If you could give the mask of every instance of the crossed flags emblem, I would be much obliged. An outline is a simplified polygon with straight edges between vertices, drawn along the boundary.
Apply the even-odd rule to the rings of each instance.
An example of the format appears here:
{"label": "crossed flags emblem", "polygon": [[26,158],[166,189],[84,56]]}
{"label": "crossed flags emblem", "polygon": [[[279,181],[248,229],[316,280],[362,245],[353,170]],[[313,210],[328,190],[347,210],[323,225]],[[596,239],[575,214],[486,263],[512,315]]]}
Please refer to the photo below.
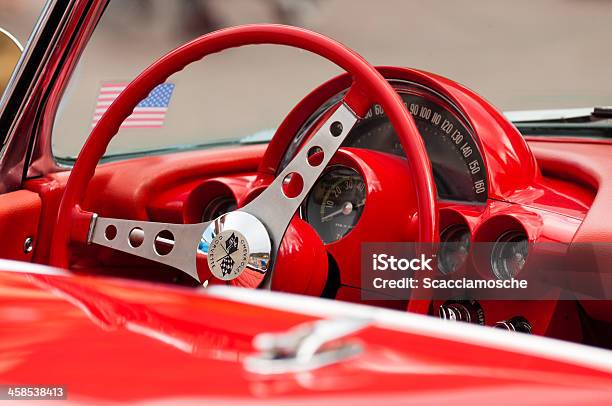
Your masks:
{"label": "crossed flags emblem", "polygon": [[226,254],[221,260],[221,270],[223,275],[225,276],[231,273],[236,262],[231,258],[231,254],[232,254],[238,250],[238,243],[239,241],[237,236],[233,232],[230,237],[225,241],[225,248]]}
{"label": "crossed flags emblem", "polygon": [[231,235],[225,242],[227,255],[230,255],[237,251],[238,247],[238,238],[233,231]]}

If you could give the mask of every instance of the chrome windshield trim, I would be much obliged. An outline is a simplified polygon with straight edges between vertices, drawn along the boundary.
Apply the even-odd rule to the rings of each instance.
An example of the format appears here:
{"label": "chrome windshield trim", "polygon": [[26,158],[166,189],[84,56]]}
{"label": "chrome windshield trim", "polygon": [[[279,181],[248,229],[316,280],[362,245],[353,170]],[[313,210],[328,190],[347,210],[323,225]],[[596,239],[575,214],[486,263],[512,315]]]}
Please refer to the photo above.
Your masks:
{"label": "chrome windshield trim", "polygon": [[[0,102],[0,132],[2,147],[0,154],[0,193],[16,190],[20,187],[24,177],[27,157],[34,134],[34,124],[42,102],[40,95],[46,91],[44,80],[48,76],[47,65],[54,51],[58,51],[55,47],[63,31],[74,4],[77,0],[48,0],[45,4],[22,53]],[[58,25],[53,28],[51,34],[48,27],[61,12]]]}
{"label": "chrome windshield trim", "polygon": [[[41,36],[42,28],[49,19],[49,11],[52,5],[58,1],[56,0],[48,0],[45,4],[24,47],[15,38],[14,40],[21,46],[22,53],[14,69],[0,101],[0,118],[5,114],[6,102],[13,93],[17,83],[23,75],[26,64],[30,60],[35,44]],[[14,38],[11,34],[10,38]],[[4,29],[3,32],[7,33]]]}
{"label": "chrome windshield trim", "polygon": [[0,106],[0,134],[3,144],[0,154],[0,194],[19,189],[26,175],[37,176],[64,169],[57,164],[51,155],[51,127],[59,98],[66,80],[71,74],[75,64],[108,0],[48,0],[29,38],[24,51],[14,71]]}

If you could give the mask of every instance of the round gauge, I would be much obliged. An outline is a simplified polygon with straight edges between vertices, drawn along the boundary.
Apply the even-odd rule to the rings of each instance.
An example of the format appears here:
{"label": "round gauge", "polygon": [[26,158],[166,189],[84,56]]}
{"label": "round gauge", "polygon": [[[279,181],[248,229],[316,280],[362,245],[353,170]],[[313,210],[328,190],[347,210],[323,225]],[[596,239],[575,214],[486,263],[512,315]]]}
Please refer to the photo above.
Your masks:
{"label": "round gauge", "polygon": [[304,210],[305,218],[315,229],[325,243],[330,243],[339,240],[349,233],[358,222],[363,211],[366,199],[366,193],[364,181],[358,172],[346,167],[332,167],[317,181],[307,199]]}
{"label": "round gauge", "polygon": [[502,235],[493,246],[491,254],[491,266],[493,274],[499,279],[503,280],[513,278],[521,271],[525,264],[528,254],[528,240],[526,235],[522,232],[511,231]]}
{"label": "round gauge", "polygon": [[438,267],[439,271],[446,275],[455,272],[464,265],[469,253],[470,245],[470,231],[465,225],[453,225],[446,228],[441,234],[440,241],[440,248],[438,252]]}
{"label": "round gauge", "polygon": [[233,197],[223,196],[215,199],[208,204],[204,210],[202,214],[202,222],[214,220],[222,215],[230,212],[236,210],[237,204]]}

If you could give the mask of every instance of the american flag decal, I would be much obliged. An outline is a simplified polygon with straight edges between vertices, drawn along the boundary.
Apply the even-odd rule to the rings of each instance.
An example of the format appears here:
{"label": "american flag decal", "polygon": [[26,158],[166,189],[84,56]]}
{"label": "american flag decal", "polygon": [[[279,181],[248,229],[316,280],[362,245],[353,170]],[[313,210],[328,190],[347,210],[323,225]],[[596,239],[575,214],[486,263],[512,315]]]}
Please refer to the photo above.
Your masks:
{"label": "american flag decal", "polygon": [[[163,126],[166,114],[175,85],[171,83],[163,83],[154,88],[147,97],[138,104],[131,115],[121,124],[120,128],[159,128]],[[92,127],[94,127],[111,104],[126,87],[128,83],[108,83],[102,85],[99,93],[95,110],[92,122]]]}

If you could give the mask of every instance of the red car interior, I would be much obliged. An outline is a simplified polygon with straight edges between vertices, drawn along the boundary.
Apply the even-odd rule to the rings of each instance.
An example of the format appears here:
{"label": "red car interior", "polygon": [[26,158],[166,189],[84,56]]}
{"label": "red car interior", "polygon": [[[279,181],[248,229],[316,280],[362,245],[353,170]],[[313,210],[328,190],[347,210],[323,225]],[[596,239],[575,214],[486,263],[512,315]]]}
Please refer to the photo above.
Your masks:
{"label": "red car interior", "polygon": [[[308,30],[278,25],[252,25],[221,30],[196,39],[168,53],[142,72],[116,99],[92,131],[72,168],[26,179],[21,190],[0,194],[0,233],[8,237],[0,248],[0,258],[53,266],[65,278],[34,272],[25,279],[17,270],[0,274],[5,303],[16,306],[25,298],[31,301],[19,308],[26,314],[29,306],[61,320],[61,329],[75,333],[56,336],[59,347],[72,349],[60,359],[57,351],[42,344],[55,331],[17,319],[11,337],[14,342],[31,340],[37,354],[26,367],[12,370],[12,380],[47,382],[49,361],[63,364],[53,372],[58,382],[80,382],[88,396],[106,397],[97,381],[119,389],[111,397],[119,401],[137,400],[144,384],[152,396],[189,396],[200,392],[203,381],[212,396],[230,396],[226,380],[233,379],[232,396],[283,394],[297,395],[323,389],[308,387],[309,373],[268,383],[237,368],[259,332],[281,330],[325,316],[314,302],[311,315],[292,313],[293,297],[287,295],[287,310],[268,310],[258,320],[257,288],[374,306],[389,318],[384,308],[419,314],[431,337],[408,326],[403,333],[383,330],[382,324],[359,330],[358,338],[381,345],[370,347],[365,357],[317,376],[353,404],[371,403],[373,399],[359,396],[377,390],[389,395],[399,390],[426,391],[435,387],[446,367],[460,372],[446,387],[459,404],[487,401],[498,395],[468,392],[465,388],[530,387],[535,400],[545,400],[552,389],[568,404],[586,400],[565,383],[577,382],[594,391],[609,391],[609,373],[545,358],[546,339],[521,335],[509,351],[490,337],[493,349],[468,342],[481,327],[471,326],[451,340],[438,335],[428,323],[441,316],[441,301],[417,289],[408,300],[381,294],[374,300],[363,300],[360,248],[364,242],[413,241],[428,247],[440,240],[443,233],[457,227],[469,231],[470,242],[495,242],[505,235],[523,234],[529,243],[560,243],[609,242],[612,231],[612,141],[571,137],[524,137],[506,117],[482,97],[450,79],[415,69],[395,67],[374,67],[344,45]],[[347,71],[312,90],[290,111],[268,144],[230,145],[159,154],[104,162],[107,146],[138,103],[169,76],[212,53],[251,44],[287,45],[316,53]],[[282,185],[279,208],[268,208],[265,220],[283,222],[281,206],[299,202],[299,210],[287,218],[288,225],[266,275],[247,274],[228,281],[215,276],[214,265],[195,257],[197,277],[159,262],[95,243],[91,236],[99,218],[182,225],[203,224],[235,210],[248,212]],[[569,301],[554,289],[539,300],[483,300],[479,302],[486,327],[519,317],[529,321],[531,334],[612,349],[612,302],[578,297]],[[457,155],[466,162],[470,198],[444,198],[443,184],[453,188],[453,172],[441,177],[435,169],[445,158],[435,162],[418,127],[417,115],[397,90],[441,104],[448,112],[448,119],[463,123],[470,134],[447,131]],[[343,168],[363,180],[364,200],[346,210],[360,210],[358,221],[347,233],[329,236],[315,228],[304,204],[305,196],[326,173],[323,168]],[[324,131],[336,138],[330,121],[343,108],[361,120],[378,108],[387,115],[403,155],[348,142],[331,155],[324,148],[312,149]],[[234,288],[215,287],[210,296],[202,293],[202,284],[246,287],[244,295],[250,306],[214,295]],[[459,271],[465,275],[490,275],[488,267],[474,260]],[[376,384],[364,370],[383,370],[393,377]],[[538,351],[520,353],[517,347],[532,338],[538,342]],[[410,344],[393,353],[382,346],[408,340]],[[175,377],[157,373],[158,366],[182,371]],[[96,371],[78,368],[86,360],[98,366]],[[142,344],[135,333],[156,338]],[[607,252],[594,250],[594,259],[605,258]],[[200,359],[214,360],[203,372]],[[339,371],[351,375],[340,386]],[[608,274],[589,273],[589,278],[609,278]],[[308,170],[298,171],[300,159]],[[120,384],[134,378],[135,386]],[[116,368],[117,355],[125,367]],[[308,173],[317,173],[310,184]],[[292,169],[297,176],[284,177]]]}
{"label": "red car interior", "polygon": [[[527,142],[495,109],[474,93],[449,80],[424,72],[400,68],[379,68],[387,79],[402,79],[424,83],[443,93],[460,106],[479,135],[489,175],[489,198],[484,206],[455,202],[438,202],[438,214],[441,228],[457,223],[467,224],[476,241],[491,241],[509,228],[523,228],[533,241],[606,241],[611,226],[606,220],[606,209],[610,206],[606,186],[612,173],[609,158],[612,147],[609,143],[567,139],[555,140],[532,138]],[[161,222],[192,223],[200,221],[203,209],[219,198],[229,198],[240,207],[252,199],[273,180],[283,153],[297,130],[317,106],[350,84],[350,76],[342,75],[317,88],[293,109],[268,147],[258,145],[185,152],[139,158],[99,165],[88,187],[82,207],[105,216]],[[418,239],[416,200],[411,186],[413,179],[405,161],[380,152],[348,148],[340,151],[333,160],[358,170],[368,182],[368,207],[356,230],[343,239],[325,246],[308,225],[298,218],[294,220],[281,250],[274,289],[320,296],[328,280],[327,255],[339,279],[332,297],[348,301],[360,301],[359,258],[351,254],[361,241],[397,241]],[[54,231],[57,225],[55,219],[69,173],[62,172],[27,181],[25,190],[2,196],[8,202],[2,206],[2,227],[21,236],[31,235],[36,244],[31,254],[25,254],[18,238],[14,247],[5,247],[4,257],[49,264]],[[539,302],[483,302],[488,325],[521,313],[533,323],[533,333],[581,342],[579,311],[596,320],[611,322],[607,301],[584,301],[578,304],[548,300]],[[73,269],[79,273],[111,275],[189,284],[194,282],[167,267],[105,248],[73,243],[76,254],[73,259]],[[380,300],[372,304],[435,315],[436,305],[422,300],[409,302]],[[402,213],[390,225],[380,220],[378,213],[403,207]],[[394,181],[404,183],[406,188],[393,188]]]}
{"label": "red car interior", "polygon": [[[194,222],[193,207],[203,207],[220,195],[230,195],[241,203],[262,186],[257,175],[266,147],[258,145],[237,148],[186,152],[109,163],[100,165],[88,189],[84,207],[107,216],[165,222]],[[547,142],[532,140],[530,146],[539,165],[544,172],[543,181],[549,189],[551,205],[525,206],[500,202],[491,202],[484,208],[476,208],[455,203],[440,206],[441,222],[464,221],[474,229],[496,213],[511,216],[537,215],[538,221],[529,231],[551,240],[568,241],[582,236],[590,209],[599,203],[596,196],[601,184],[612,172],[605,170],[611,165],[605,152],[608,148],[612,154],[612,145]],[[33,179],[27,182],[26,188],[36,193],[19,192],[22,203],[18,207],[6,209],[12,222],[2,222],[20,235],[33,235],[35,241],[49,241],[55,225],[54,216],[50,213],[56,213],[68,174],[62,171],[47,178]],[[87,255],[75,260],[82,262],[75,270],[85,273],[102,274],[167,281],[180,277],[179,271],[170,276],[165,272],[154,272],[160,265],[101,247],[87,247]],[[561,302],[549,301],[539,303],[531,302],[514,303],[513,313],[528,314],[533,321],[534,333],[545,334],[553,327],[556,337],[581,340],[575,336],[578,308]],[[338,264],[342,281],[337,298],[352,301],[360,301],[358,264],[350,263],[351,257],[342,254],[355,248],[347,241],[343,240],[326,248]],[[580,304],[592,318],[612,322],[608,311],[609,302],[585,301]],[[504,302],[486,303],[494,314],[491,318],[492,322],[512,316]],[[28,260],[47,264],[50,245],[38,244]],[[277,271],[280,279],[286,272],[295,275],[295,270],[308,275],[315,269],[298,263],[289,268],[280,267]],[[14,220],[20,211],[24,212],[23,218],[36,219],[40,216],[51,221],[38,223],[38,229],[31,223]],[[24,256],[21,243],[5,254],[5,258],[20,259]],[[221,184],[226,188],[216,187],[213,195],[206,194],[203,188],[213,182]],[[279,286],[279,290],[302,293],[295,284]],[[577,171],[555,173],[555,167],[567,168],[570,163]],[[388,306],[401,306],[395,301],[384,302]],[[597,228],[605,228],[605,222],[595,222]],[[397,235],[389,234],[389,241],[397,241]],[[379,223],[373,221],[371,225],[359,226],[376,228]],[[551,234],[544,234],[548,222]],[[563,145],[570,145],[569,151],[562,149]],[[302,259],[310,264],[310,255]],[[566,325],[551,326],[554,321]],[[382,231],[375,238],[383,237]],[[387,207],[383,200],[381,208]],[[289,255],[298,255],[299,250]]]}

